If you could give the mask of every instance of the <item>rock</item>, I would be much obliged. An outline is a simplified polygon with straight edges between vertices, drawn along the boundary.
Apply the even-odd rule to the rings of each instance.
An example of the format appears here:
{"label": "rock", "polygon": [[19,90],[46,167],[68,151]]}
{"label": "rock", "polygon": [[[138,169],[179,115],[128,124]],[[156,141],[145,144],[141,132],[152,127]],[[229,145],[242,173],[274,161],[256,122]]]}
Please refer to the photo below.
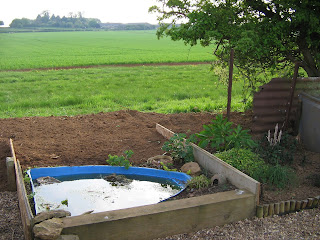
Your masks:
{"label": "rock", "polygon": [[61,183],[62,182],[52,177],[47,176],[45,177],[40,177],[36,179],[36,183],[40,185],[45,185],[57,183]]}
{"label": "rock", "polygon": [[147,163],[152,166],[159,168],[161,167],[160,161],[161,162],[167,166],[171,164],[173,164],[173,160],[172,157],[165,155],[159,155],[152,157],[147,160]]}
{"label": "rock", "polygon": [[224,175],[220,174],[215,174],[211,179],[211,184],[219,184],[217,185],[225,184],[227,181],[226,177]]}
{"label": "rock", "polygon": [[42,212],[38,214],[34,217],[34,222],[35,224],[49,219],[56,218],[62,218],[67,216],[71,216],[71,213],[69,211],[61,210],[52,210],[50,211]]}
{"label": "rock", "polygon": [[188,173],[193,176],[197,176],[201,174],[201,172],[202,172],[200,167],[198,163],[194,162],[190,162],[185,164],[181,167],[181,171],[185,173]]}
{"label": "rock", "polygon": [[112,183],[112,186],[124,186],[130,184],[133,180],[128,178],[124,175],[120,175],[112,174],[113,175],[104,176],[103,179],[107,181]]}
{"label": "rock", "polygon": [[61,235],[56,239],[59,240],[79,240],[80,238],[79,239],[78,235]]}
{"label": "rock", "polygon": [[33,228],[33,232],[35,237],[40,239],[43,240],[56,240],[60,235],[62,231],[63,227],[62,219],[58,218],[51,218],[53,219],[46,220],[40,223],[35,225]]}

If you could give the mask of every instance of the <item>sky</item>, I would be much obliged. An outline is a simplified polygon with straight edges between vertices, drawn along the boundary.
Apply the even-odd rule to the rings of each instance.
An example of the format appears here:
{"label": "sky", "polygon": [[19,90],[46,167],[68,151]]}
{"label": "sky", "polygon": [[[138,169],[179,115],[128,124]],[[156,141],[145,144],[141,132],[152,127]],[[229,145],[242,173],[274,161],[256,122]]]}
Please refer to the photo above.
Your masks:
{"label": "sky", "polygon": [[157,24],[156,15],[154,14],[149,14],[147,9],[156,3],[156,0],[89,0],[85,1],[79,0],[10,0],[6,1],[3,1],[0,6],[0,20],[4,21],[5,26],[9,26],[13,19],[17,18],[21,19],[22,18],[35,19],[37,15],[48,9],[50,15],[69,16],[70,12],[76,13],[81,12],[85,18],[99,18],[102,22],[123,23],[128,23],[147,22],[153,24]]}

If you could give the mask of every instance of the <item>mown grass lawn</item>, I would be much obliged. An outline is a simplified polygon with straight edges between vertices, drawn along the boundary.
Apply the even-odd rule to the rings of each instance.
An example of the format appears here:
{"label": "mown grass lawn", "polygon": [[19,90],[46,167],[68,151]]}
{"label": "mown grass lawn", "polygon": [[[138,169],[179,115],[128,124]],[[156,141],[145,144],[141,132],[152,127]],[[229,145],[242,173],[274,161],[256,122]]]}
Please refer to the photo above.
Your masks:
{"label": "mown grass lawn", "polygon": [[191,47],[186,45],[181,41],[172,41],[168,38],[162,38],[158,40],[154,31],[85,31],[81,32],[56,32],[4,33],[0,33],[0,70],[39,68],[47,68],[71,66],[101,65],[118,64],[174,62],[213,61],[212,48],[204,48],[200,46]]}
{"label": "mown grass lawn", "polygon": [[[74,115],[115,111],[123,109],[130,109],[142,111],[150,111],[162,113],[171,113],[201,111],[220,111],[226,108],[227,98],[227,86],[219,85],[217,77],[210,71],[210,65],[185,65],[183,66],[151,66],[129,67],[111,67],[79,69],[38,71],[34,70],[29,72],[0,72],[0,118],[32,116],[67,115]],[[241,83],[236,82],[233,87],[232,110],[244,110],[241,101]]]}

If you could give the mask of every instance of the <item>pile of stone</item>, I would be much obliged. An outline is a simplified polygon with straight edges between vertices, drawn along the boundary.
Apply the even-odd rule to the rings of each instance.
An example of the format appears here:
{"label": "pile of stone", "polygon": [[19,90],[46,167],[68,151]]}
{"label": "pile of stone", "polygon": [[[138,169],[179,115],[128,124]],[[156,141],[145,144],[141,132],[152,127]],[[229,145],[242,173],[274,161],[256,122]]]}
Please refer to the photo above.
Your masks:
{"label": "pile of stone", "polygon": [[42,212],[36,215],[34,219],[34,224],[33,231],[35,239],[42,240],[79,240],[79,237],[76,235],[61,235],[61,233],[63,229],[63,218],[68,217],[66,216],[71,216],[71,213],[67,211],[63,210],[52,210],[50,211]]}

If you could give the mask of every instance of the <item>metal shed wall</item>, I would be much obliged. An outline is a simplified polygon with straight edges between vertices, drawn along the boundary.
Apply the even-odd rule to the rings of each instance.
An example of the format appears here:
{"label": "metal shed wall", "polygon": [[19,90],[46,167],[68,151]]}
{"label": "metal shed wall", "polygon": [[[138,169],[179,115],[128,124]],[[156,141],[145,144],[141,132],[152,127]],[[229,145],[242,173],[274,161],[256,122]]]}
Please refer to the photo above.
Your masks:
{"label": "metal shed wall", "polygon": [[[253,103],[253,114],[254,116],[252,130],[253,133],[262,133],[274,129],[277,122],[281,128],[285,120],[287,110],[290,96],[290,91],[292,83],[292,79],[280,78],[273,78],[270,82],[260,87],[260,91],[254,94]],[[294,122],[299,119],[299,102],[298,95],[303,92],[307,93],[313,96],[320,97],[320,77],[314,77],[312,78],[298,78],[295,91],[290,117],[290,122]]]}

